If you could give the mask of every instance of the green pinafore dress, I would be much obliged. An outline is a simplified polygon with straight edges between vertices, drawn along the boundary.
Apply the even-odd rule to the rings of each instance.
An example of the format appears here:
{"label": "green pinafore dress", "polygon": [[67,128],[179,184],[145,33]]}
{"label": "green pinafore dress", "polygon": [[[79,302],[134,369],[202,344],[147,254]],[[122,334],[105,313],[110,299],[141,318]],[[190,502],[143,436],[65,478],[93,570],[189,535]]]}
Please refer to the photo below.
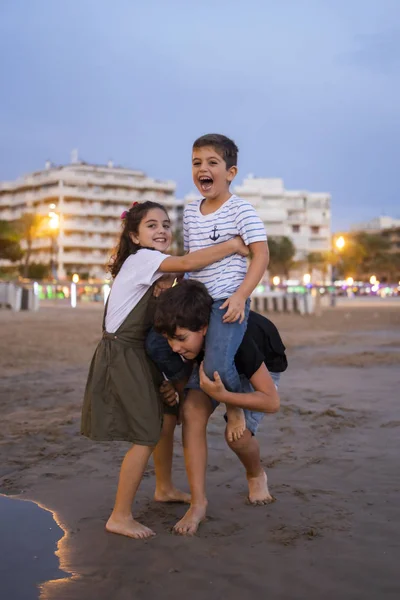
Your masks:
{"label": "green pinafore dress", "polygon": [[152,321],[153,287],[151,287],[128,315],[116,332],[110,333],[105,331],[106,304],[103,321],[103,336],[97,347],[91,363],[85,391],[82,413],[81,434],[93,440],[102,441],[119,440],[147,446],[155,446],[159,439],[162,427],[163,411],[159,388],[162,381],[162,375],[147,356],[145,350],[145,338]]}

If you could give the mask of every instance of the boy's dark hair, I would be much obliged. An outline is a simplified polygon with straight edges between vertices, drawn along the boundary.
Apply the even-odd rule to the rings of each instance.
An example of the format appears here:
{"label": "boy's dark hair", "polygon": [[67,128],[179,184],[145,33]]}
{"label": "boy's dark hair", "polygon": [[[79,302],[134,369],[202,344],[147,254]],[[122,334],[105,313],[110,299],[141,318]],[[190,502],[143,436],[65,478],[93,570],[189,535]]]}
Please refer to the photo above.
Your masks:
{"label": "boy's dark hair", "polygon": [[238,148],[234,141],[223,135],[219,134],[207,134],[198,138],[193,144],[193,148],[200,148],[209,146],[214,148],[218,154],[222,157],[226,164],[226,169],[228,170],[233,166],[237,166]]}
{"label": "boy's dark hair", "polygon": [[160,295],[157,301],[154,319],[154,329],[159,333],[167,335],[167,337],[172,338],[176,335],[176,330],[179,326],[194,332],[198,331],[209,322],[213,300],[206,288],[203,284],[197,281],[188,279],[183,281],[177,285],[167,290]]}
{"label": "boy's dark hair", "polygon": [[137,234],[141,222],[146,216],[149,210],[157,208],[163,210],[168,218],[168,214],[165,207],[158,203],[151,201],[145,201],[143,202],[135,202],[131,208],[123,213],[122,217],[123,221],[121,235],[114,255],[112,256],[108,265],[108,269],[111,273],[113,278],[118,274],[124,262],[130,254],[134,254],[142,247],[131,240],[130,233]]}

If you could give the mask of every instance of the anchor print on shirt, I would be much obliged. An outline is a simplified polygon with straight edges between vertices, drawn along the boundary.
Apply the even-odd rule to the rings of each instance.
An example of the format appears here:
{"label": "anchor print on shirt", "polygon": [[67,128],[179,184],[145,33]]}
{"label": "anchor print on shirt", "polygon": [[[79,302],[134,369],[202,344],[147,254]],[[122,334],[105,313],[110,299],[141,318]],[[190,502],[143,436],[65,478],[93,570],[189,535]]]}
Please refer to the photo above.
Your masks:
{"label": "anchor print on shirt", "polygon": [[215,225],[213,229],[212,235],[211,233],[209,237],[213,242],[217,241],[220,237],[220,236],[221,235],[217,234],[217,225]]}

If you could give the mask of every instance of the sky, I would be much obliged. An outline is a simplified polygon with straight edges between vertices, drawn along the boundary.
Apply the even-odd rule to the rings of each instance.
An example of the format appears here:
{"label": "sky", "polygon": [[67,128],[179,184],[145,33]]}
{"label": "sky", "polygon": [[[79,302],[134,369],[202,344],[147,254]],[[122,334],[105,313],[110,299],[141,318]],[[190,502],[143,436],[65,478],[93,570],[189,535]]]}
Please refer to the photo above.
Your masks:
{"label": "sky", "polygon": [[248,175],[283,178],[286,188],[332,193],[332,224],[335,231],[348,229],[352,224],[384,214],[400,218],[398,174],[400,153],[400,0],[278,0],[117,0],[0,0],[0,180],[11,180],[27,172],[42,169],[47,159],[59,164],[69,163],[71,150],[77,148],[82,161],[104,164],[111,158],[116,164],[146,171],[152,177],[177,181],[178,198],[195,189],[191,179],[191,145],[195,138],[208,132],[222,133],[234,139],[239,147],[239,183]]}

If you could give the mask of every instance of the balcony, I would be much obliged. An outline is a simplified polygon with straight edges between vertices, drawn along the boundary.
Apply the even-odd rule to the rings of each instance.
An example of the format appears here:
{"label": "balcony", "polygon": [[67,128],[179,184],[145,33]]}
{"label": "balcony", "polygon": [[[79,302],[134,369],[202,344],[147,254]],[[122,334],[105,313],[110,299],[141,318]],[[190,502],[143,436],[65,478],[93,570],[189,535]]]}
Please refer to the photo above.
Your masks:
{"label": "balcony", "polygon": [[115,238],[105,239],[91,237],[87,237],[83,239],[78,236],[65,236],[62,241],[62,245],[64,249],[69,248],[89,248],[93,250],[98,249],[109,251],[114,247],[117,241],[117,235]]}
{"label": "balcony", "polygon": [[81,264],[88,265],[99,265],[104,266],[108,261],[110,257],[110,252],[105,252],[101,254],[97,254],[73,252],[61,252],[59,256],[59,262],[61,262],[65,265],[77,265]]}
{"label": "balcony", "polygon": [[79,221],[71,219],[65,219],[63,226],[63,230],[65,233],[69,232],[78,231],[98,233],[108,233],[116,235],[120,232],[120,220],[115,220],[111,223],[105,222],[96,223],[92,220],[84,221]]}

